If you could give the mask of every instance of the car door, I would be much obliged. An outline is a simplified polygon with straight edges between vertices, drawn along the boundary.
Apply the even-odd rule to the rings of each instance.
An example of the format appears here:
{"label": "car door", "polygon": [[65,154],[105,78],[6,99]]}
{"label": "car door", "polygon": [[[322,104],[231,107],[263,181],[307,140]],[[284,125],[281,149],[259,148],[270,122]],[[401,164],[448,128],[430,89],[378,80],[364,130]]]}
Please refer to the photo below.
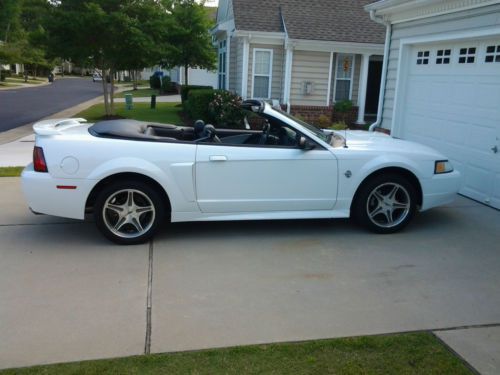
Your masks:
{"label": "car door", "polygon": [[195,172],[197,201],[201,211],[205,213],[291,211],[328,210],[333,208],[337,194],[337,159],[330,151],[318,145],[313,150],[306,150],[293,146],[288,147],[263,145],[235,145],[219,143],[199,143],[197,147]]}

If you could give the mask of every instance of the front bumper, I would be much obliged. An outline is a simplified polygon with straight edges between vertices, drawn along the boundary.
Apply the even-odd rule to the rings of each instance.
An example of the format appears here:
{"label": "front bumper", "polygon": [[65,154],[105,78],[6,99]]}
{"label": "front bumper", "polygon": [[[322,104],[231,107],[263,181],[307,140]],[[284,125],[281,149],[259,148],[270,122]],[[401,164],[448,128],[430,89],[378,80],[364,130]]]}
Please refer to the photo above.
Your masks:
{"label": "front bumper", "polygon": [[[33,164],[29,164],[23,171],[21,176],[22,188],[24,195],[31,210],[36,213],[76,219],[84,219],[86,199],[87,199],[95,181],[80,179],[62,179],[54,178],[48,173],[35,172],[33,168]],[[67,186],[69,185],[76,186],[76,189],[57,189],[59,185]]]}
{"label": "front bumper", "polygon": [[461,186],[462,180],[461,174],[457,171],[454,171],[450,173],[434,175],[434,176],[428,179],[423,179],[421,180],[423,196],[423,202],[420,210],[423,211],[438,206],[450,203],[454,201]]}

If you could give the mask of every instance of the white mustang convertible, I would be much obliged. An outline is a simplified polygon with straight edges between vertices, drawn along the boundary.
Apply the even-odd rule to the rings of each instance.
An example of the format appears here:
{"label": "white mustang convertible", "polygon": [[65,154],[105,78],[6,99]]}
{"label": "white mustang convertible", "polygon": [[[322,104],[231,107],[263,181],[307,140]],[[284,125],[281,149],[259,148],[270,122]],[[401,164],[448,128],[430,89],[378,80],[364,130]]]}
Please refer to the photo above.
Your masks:
{"label": "white mustang convertible", "polygon": [[317,129],[261,101],[249,100],[241,104],[246,115],[237,129],[217,129],[198,120],[193,128],[128,120],[116,120],[87,124],[84,119],[45,120],[35,124],[36,140],[33,163],[27,166],[22,175],[23,191],[33,212],[83,220],[86,213],[93,212],[97,226],[106,237],[119,244],[133,244],[148,241],[167,218],[172,222],[277,219],[332,218],[354,217],[358,222],[374,232],[392,233],[406,226],[417,210],[424,210],[453,201],[460,184],[460,175],[443,155],[430,148],[380,133],[356,131],[339,132]]}

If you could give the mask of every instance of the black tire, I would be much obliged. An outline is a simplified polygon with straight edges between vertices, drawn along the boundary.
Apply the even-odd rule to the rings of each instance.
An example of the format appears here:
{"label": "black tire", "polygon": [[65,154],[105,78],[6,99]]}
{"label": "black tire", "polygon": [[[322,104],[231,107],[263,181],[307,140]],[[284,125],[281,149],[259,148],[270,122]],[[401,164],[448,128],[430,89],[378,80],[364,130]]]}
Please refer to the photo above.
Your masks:
{"label": "black tire", "polygon": [[116,181],[104,187],[97,196],[94,208],[94,216],[97,227],[104,236],[116,243],[122,245],[129,245],[138,244],[146,242],[152,238],[160,225],[164,222],[165,216],[165,203],[162,199],[161,195],[153,188],[144,182],[138,181]]}
{"label": "black tire", "polygon": [[415,187],[403,176],[396,174],[380,174],[364,182],[357,193],[353,203],[351,213],[354,219],[360,224],[375,233],[385,234],[397,232],[407,226],[415,214],[416,210],[416,203],[417,195]]}

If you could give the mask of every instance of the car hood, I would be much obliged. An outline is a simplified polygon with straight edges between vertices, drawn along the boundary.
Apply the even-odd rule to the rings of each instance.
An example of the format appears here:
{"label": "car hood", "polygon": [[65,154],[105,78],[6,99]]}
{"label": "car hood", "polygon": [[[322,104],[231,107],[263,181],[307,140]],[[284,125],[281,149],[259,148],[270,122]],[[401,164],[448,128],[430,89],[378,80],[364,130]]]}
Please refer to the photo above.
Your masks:
{"label": "car hood", "polygon": [[416,155],[420,155],[426,158],[435,159],[441,159],[445,158],[441,153],[427,146],[414,142],[395,138],[380,132],[372,132],[356,130],[351,130],[349,131],[343,131],[335,132],[346,138],[347,148],[351,150],[386,152],[393,152]]}

